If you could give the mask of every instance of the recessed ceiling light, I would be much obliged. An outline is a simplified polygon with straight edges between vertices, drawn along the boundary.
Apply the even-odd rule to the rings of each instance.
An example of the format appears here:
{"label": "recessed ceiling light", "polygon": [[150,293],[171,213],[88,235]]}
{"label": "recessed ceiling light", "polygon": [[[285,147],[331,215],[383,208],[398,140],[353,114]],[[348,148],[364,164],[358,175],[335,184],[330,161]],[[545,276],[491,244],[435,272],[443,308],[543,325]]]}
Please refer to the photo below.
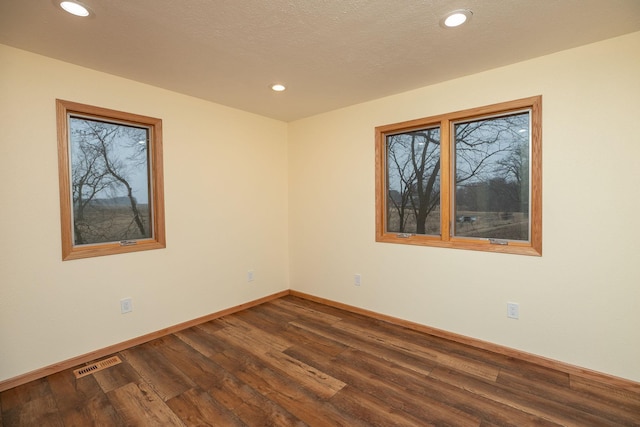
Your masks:
{"label": "recessed ceiling light", "polygon": [[273,84],[271,87],[272,90],[278,92],[282,92],[282,91],[286,90],[286,87],[284,85],[280,84]]}
{"label": "recessed ceiling light", "polygon": [[470,20],[473,14],[472,10],[464,9],[460,9],[451,12],[446,15],[441,21],[441,25],[447,28],[451,28],[459,26]]}
{"label": "recessed ceiling light", "polygon": [[65,11],[76,16],[85,17],[90,15],[89,11],[86,7],[79,3],[72,1],[63,1],[59,4]]}

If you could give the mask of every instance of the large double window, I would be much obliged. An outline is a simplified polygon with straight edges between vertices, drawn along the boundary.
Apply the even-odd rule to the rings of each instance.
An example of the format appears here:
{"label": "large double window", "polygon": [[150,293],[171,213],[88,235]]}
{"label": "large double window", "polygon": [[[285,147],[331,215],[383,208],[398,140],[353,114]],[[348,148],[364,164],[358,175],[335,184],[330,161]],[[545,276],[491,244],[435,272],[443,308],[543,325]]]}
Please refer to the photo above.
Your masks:
{"label": "large double window", "polygon": [[382,242],[414,244],[532,255],[542,255],[541,221],[541,97],[537,96],[463,111],[378,127],[376,129],[376,240]]}

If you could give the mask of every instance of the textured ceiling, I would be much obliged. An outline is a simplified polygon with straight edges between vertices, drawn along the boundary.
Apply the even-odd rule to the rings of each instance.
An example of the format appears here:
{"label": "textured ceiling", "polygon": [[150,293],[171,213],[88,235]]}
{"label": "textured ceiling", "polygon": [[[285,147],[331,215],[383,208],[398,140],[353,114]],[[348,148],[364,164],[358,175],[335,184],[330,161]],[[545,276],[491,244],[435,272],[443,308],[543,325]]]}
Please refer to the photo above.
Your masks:
{"label": "textured ceiling", "polygon": [[[63,12],[54,0],[0,0],[0,43],[269,117],[289,121],[589,43],[640,30],[640,0],[245,0],[82,0],[92,11],[90,18],[78,18]],[[474,13],[470,23],[455,29],[444,29],[438,23],[446,12],[460,8],[470,8]],[[288,90],[282,93],[273,93],[268,86],[276,82],[286,83]]]}

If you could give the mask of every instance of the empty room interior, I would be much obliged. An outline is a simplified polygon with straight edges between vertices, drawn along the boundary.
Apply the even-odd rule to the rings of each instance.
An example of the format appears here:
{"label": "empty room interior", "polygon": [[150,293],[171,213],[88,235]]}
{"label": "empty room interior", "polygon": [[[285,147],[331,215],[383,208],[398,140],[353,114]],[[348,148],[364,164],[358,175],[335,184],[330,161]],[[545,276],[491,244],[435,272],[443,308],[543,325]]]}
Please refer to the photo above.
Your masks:
{"label": "empty room interior", "polygon": [[[523,387],[517,404],[504,400],[498,404],[525,412],[533,425],[640,425],[640,131],[640,2],[633,0],[570,0],[324,1],[177,2],[149,0],[110,2],[83,0],[87,16],[73,16],[56,1],[3,1],[0,5],[0,402],[0,425],[70,425],[57,394],[62,374],[114,354],[140,375],[137,386],[154,381],[142,373],[145,358],[134,350],[163,354],[159,342],[174,348],[228,331],[229,354],[274,345],[232,378],[242,385],[250,365],[291,380],[276,353],[332,378],[330,397],[303,383],[301,393],[323,403],[325,425],[336,425],[348,402],[366,402],[346,425],[444,425],[451,413],[450,425],[508,425],[498,409],[477,414],[462,403],[416,413],[355,386],[354,361],[346,356],[363,355],[363,367],[385,364],[404,373],[431,354],[424,343],[432,341],[441,355],[404,389],[430,400],[420,383],[454,381],[458,371],[472,375],[466,387],[480,393],[490,380],[470,369],[480,353],[505,370],[499,388],[516,375],[515,362],[566,376],[566,389],[596,403],[568,421],[542,403],[528,405]],[[95,223],[84,226],[81,206],[116,210],[104,198],[124,180],[108,165],[87,205],[77,180],[81,170],[72,135],[85,135],[76,120],[129,129],[132,116],[147,132],[145,196],[122,193],[123,208],[147,206],[147,235],[86,240]],[[183,396],[216,397],[196,380],[195,384],[171,395],[149,387],[184,425],[199,425],[175,408]],[[323,425],[320,419],[273,399],[282,418],[264,416],[262,425]],[[509,133],[523,138],[525,162],[514,173],[514,147],[495,149]],[[115,403],[126,401],[115,386],[103,395],[122,425],[128,424]],[[394,357],[407,349],[375,350],[374,343],[389,344],[403,337],[416,354]],[[617,406],[584,385],[591,383],[620,392]],[[33,412],[44,395],[53,396],[47,424]],[[220,400],[217,405],[241,425],[256,424]],[[450,28],[444,18],[457,10],[467,22]],[[464,132],[475,125],[488,130],[471,143]],[[257,330],[270,334],[270,344],[257,339]],[[516,207],[494,206],[512,196]],[[331,353],[331,365],[322,366],[324,354]],[[231,334],[245,328],[246,340]],[[499,194],[498,181],[509,187]],[[512,127],[526,119],[523,129]]]}

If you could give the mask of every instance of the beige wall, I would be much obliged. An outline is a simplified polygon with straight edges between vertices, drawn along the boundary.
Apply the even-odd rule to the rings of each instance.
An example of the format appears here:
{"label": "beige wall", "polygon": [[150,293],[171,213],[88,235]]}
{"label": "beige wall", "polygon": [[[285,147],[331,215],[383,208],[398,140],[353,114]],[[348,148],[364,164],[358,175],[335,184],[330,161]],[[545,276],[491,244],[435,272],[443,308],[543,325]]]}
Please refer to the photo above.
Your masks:
{"label": "beige wall", "polygon": [[[294,122],[289,125],[0,45],[0,312],[0,381],[39,368],[291,287],[297,290],[619,376],[640,381],[640,294],[638,211],[640,140],[637,130],[640,92],[640,32],[626,36]],[[374,243],[374,126],[489,104],[537,94],[543,95],[543,258]],[[165,185],[167,249],[65,262],[61,261],[55,125],[55,97],[162,118],[164,122]],[[506,301],[520,303],[520,321],[506,319]],[[134,313],[120,315],[119,299],[133,297]],[[245,272],[254,268],[257,280],[248,285]],[[353,274],[362,274],[362,286],[353,286]]]}
{"label": "beige wall", "polygon": [[[0,45],[0,372],[2,380],[185,321],[265,296],[288,288],[287,193],[287,124],[111,76]],[[55,107],[56,98],[163,118],[167,249],[61,262]],[[119,299],[132,296],[134,312],[120,315]],[[246,283],[247,270],[255,270],[255,282]]]}
{"label": "beige wall", "polygon": [[[640,33],[629,35],[297,121],[289,125],[290,275],[292,289],[619,376],[640,382],[640,196],[640,106]],[[374,242],[374,126],[381,125],[540,94],[543,98],[543,257],[532,257],[380,243]],[[506,301],[520,303],[520,320],[506,318]],[[354,274],[362,274],[362,286],[353,286]]]}

